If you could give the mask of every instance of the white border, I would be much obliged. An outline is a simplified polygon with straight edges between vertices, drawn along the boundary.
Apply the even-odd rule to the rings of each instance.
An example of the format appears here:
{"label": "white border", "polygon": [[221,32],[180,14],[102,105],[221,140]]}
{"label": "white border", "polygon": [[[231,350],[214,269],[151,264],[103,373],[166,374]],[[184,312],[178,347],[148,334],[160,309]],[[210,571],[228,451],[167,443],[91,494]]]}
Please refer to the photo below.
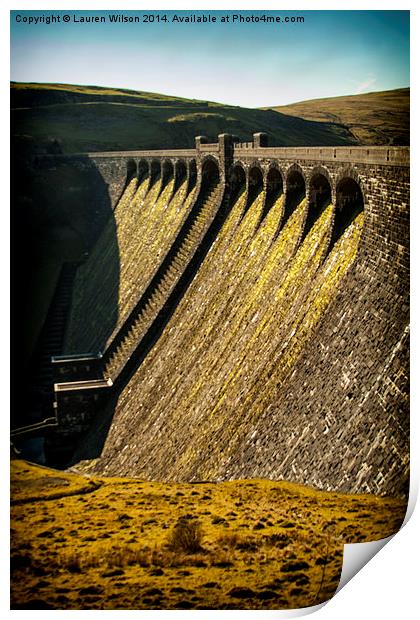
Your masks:
{"label": "white border", "polygon": [[[415,550],[420,550],[420,517],[418,508],[402,531],[395,536],[378,555],[317,613],[319,620],[350,620],[358,616],[364,618],[376,616],[386,620],[418,618],[418,560]],[[42,2],[34,7],[34,2],[5,0],[0,7],[0,39],[2,83],[4,87],[0,101],[2,106],[1,123],[4,139],[9,133],[9,10],[58,10],[66,8],[92,10],[138,10],[149,9],[210,10],[251,9],[287,10],[411,10],[411,49],[412,75],[418,76],[418,15],[413,1],[383,2],[369,0],[351,1],[345,4],[329,1],[300,0],[295,7],[291,2],[256,1],[226,2],[196,0],[192,2],[161,2],[157,0],[146,2],[121,1],[85,2],[81,0]],[[415,413],[415,405],[418,401],[418,386],[413,382],[411,402],[412,442],[411,458],[412,478],[410,505],[414,500],[419,481],[418,417]],[[8,495],[8,478],[4,479],[9,468],[8,442],[6,448],[2,450],[3,462],[1,482],[1,521],[5,539],[2,549],[8,549],[8,526],[9,518]],[[414,321],[412,336],[412,377],[417,369],[418,336],[416,328],[418,307],[416,294],[418,253],[415,249],[412,254],[412,314]],[[289,612],[251,612],[239,611],[217,612],[195,611],[196,616],[203,618],[225,617],[230,619],[249,615],[274,618],[297,615]],[[418,89],[415,83],[411,85],[412,106],[412,144],[411,151],[412,171],[416,171],[418,142]],[[3,351],[1,373],[3,384],[8,388],[8,351],[4,344],[9,342],[9,309],[3,304],[1,318]],[[1,182],[3,202],[3,218],[7,218],[9,199],[9,173],[8,142],[6,142],[1,158]],[[1,244],[1,281],[4,289],[8,284],[9,263],[8,222],[3,219],[2,226],[3,236]],[[7,557],[0,564],[0,593],[1,609],[8,611],[9,591],[9,575]],[[411,203],[413,207],[411,239],[416,243],[419,231],[417,213],[420,208],[417,179],[418,173],[412,175],[413,185]],[[142,617],[162,618],[169,613],[162,611],[137,612]],[[3,415],[8,419],[8,400],[2,397]],[[186,611],[171,611],[172,617],[185,618]],[[30,611],[32,616],[44,617],[45,611]],[[18,611],[8,612],[16,616],[27,613]],[[92,612],[72,612],[79,615]],[[112,612],[113,617],[122,613]],[[61,614],[66,612],[57,611],[52,613]],[[7,431],[4,435],[5,442],[8,435]]]}

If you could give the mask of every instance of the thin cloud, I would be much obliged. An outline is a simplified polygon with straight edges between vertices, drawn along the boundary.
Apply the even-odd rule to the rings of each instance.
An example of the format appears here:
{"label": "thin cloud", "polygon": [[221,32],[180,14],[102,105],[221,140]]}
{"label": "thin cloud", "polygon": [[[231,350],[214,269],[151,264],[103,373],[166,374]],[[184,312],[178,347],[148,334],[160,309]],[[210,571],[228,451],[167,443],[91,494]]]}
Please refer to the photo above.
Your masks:
{"label": "thin cloud", "polygon": [[365,80],[361,82],[356,85],[355,90],[356,94],[360,94],[368,91],[375,87],[377,82],[377,78],[374,76],[370,76],[365,79]]}

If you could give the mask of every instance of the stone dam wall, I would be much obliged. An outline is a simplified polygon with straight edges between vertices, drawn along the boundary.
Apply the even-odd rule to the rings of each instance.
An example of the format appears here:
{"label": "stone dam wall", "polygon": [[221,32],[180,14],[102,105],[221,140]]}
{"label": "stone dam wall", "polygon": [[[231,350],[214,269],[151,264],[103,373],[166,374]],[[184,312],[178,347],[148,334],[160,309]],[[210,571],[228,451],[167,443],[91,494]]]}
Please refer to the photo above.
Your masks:
{"label": "stone dam wall", "polygon": [[55,406],[59,426],[49,445],[71,445],[74,461],[95,458],[94,470],[103,474],[186,481],[258,478],[286,479],[333,491],[401,494],[407,489],[409,454],[408,374],[409,300],[409,150],[405,148],[269,148],[263,134],[255,134],[253,143],[239,144],[225,134],[213,145],[199,137],[191,150],[90,154],[75,165],[94,167],[102,178],[114,210],[87,260],[77,272],[63,355],[55,359]]}

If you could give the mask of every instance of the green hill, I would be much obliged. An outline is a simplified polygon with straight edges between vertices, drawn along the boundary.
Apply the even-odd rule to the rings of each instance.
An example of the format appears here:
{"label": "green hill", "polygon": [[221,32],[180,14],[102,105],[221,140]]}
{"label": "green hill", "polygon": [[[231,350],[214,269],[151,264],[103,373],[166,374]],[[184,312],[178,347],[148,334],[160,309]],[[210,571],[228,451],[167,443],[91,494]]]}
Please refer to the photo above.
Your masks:
{"label": "green hill", "polygon": [[172,148],[193,147],[195,135],[207,135],[213,142],[219,133],[228,132],[238,136],[240,140],[248,141],[255,131],[268,132],[270,144],[281,146],[314,145],[344,145],[357,143],[349,130],[340,123],[308,120],[270,110],[251,109],[203,101],[178,98],[159,94],[122,89],[56,84],[11,83],[12,137],[19,146],[42,152],[48,149],[52,141],[57,141],[63,153],[109,150],[125,150],[155,148]]}
{"label": "green hill", "polygon": [[328,126],[332,123],[337,123],[345,125],[357,139],[360,144],[373,145],[409,145],[410,140],[409,131],[410,88],[400,89],[349,96],[311,100],[301,102],[288,105],[269,108],[280,113],[312,121],[325,122]]}

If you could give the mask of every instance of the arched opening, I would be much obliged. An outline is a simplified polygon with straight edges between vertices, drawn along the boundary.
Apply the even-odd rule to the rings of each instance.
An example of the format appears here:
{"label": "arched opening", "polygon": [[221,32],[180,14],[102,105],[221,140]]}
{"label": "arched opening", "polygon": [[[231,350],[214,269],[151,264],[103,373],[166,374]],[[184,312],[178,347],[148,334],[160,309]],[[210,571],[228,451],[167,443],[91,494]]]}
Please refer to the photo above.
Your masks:
{"label": "arched opening", "polygon": [[216,163],[213,159],[207,159],[204,163],[202,167],[202,187],[206,187],[215,186],[219,181],[220,176],[219,171],[218,165]]}
{"label": "arched opening", "polygon": [[285,216],[284,220],[285,222],[304,198],[306,193],[305,180],[303,174],[299,170],[293,169],[287,174],[286,183],[286,193]]}
{"label": "arched opening", "polygon": [[267,177],[267,187],[266,191],[267,193],[264,207],[261,219],[261,221],[264,219],[276,201],[283,193],[283,181],[282,176],[280,172],[277,168],[270,168]]}
{"label": "arched opening", "polygon": [[127,161],[127,168],[126,181],[125,185],[127,186],[131,181],[132,179],[136,177],[137,173],[137,169],[136,162],[132,159],[131,159]]}
{"label": "arched opening", "polygon": [[162,187],[165,187],[172,177],[173,177],[174,171],[172,162],[169,160],[164,160],[162,163],[161,169],[162,173]]}
{"label": "arched opening", "polygon": [[174,192],[176,192],[187,177],[187,168],[185,162],[181,161],[177,161],[175,165],[175,181]]}
{"label": "arched opening", "polygon": [[332,194],[330,182],[324,174],[320,173],[316,173],[310,178],[309,193],[309,201],[308,210],[303,237],[304,238],[312,227],[315,222],[323,211],[332,202]]}
{"label": "arched opening", "polygon": [[138,186],[136,194],[136,204],[139,205],[141,204],[147,192],[150,187],[150,175],[149,162],[145,159],[141,159],[138,163]]}
{"label": "arched opening", "polygon": [[230,191],[231,198],[230,202],[231,206],[235,203],[241,194],[245,191],[246,185],[246,174],[244,168],[240,165],[236,164],[231,171],[230,177],[231,193]]}
{"label": "arched opening", "polygon": [[309,203],[318,209],[322,209],[326,205],[331,203],[331,195],[332,197],[331,187],[330,183],[328,179],[323,173],[317,173],[312,176],[310,180],[309,195]]}
{"label": "arched opening", "polygon": [[244,216],[248,210],[256,199],[263,189],[263,175],[262,171],[259,167],[255,166],[250,169],[248,175],[248,194],[246,207],[244,212]]}
{"label": "arched opening", "polygon": [[192,159],[189,163],[188,170],[188,184],[187,193],[189,194],[194,187],[195,187],[197,180],[197,168],[196,161]]}
{"label": "arched opening", "polygon": [[332,239],[332,243],[335,243],[345,230],[352,222],[364,209],[364,201],[362,192],[358,183],[352,177],[345,177],[338,182],[336,190],[336,204],[334,224]]}
{"label": "arched opening", "polygon": [[149,170],[149,166],[147,161],[143,159],[139,161],[138,166],[138,178],[140,184],[145,178],[148,174]]}
{"label": "arched opening", "polygon": [[160,177],[161,171],[161,165],[160,161],[156,160],[152,160],[150,168],[151,184],[152,185],[154,185],[159,177]]}

